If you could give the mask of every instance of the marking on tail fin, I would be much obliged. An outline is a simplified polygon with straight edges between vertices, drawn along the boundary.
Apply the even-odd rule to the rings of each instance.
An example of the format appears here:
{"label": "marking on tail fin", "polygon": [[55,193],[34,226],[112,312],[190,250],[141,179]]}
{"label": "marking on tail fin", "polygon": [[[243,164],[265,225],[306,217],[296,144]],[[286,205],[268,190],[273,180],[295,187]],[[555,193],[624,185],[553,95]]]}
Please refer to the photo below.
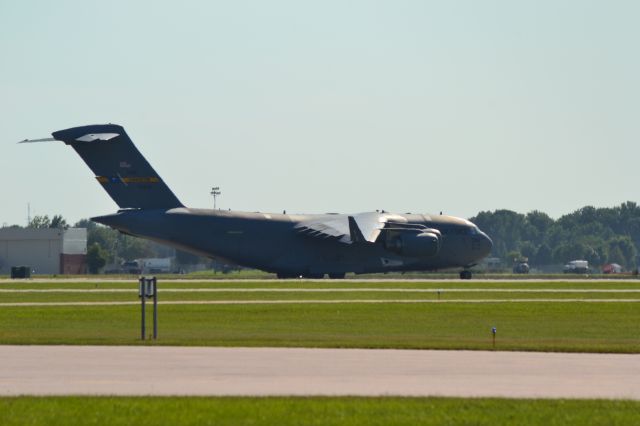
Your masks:
{"label": "marking on tail fin", "polygon": [[125,181],[124,181],[123,177],[119,174],[117,174],[118,179],[119,177],[120,182],[121,182],[126,186],[128,186],[128,183]]}
{"label": "marking on tail fin", "polygon": [[119,175],[110,177],[104,176],[97,176],[96,178],[101,184],[112,183],[122,183],[126,185],[130,183],[158,183],[162,181],[156,177],[122,177]]}
{"label": "marking on tail fin", "polygon": [[98,140],[105,141],[107,141],[114,138],[119,136],[121,134],[115,133],[94,133],[90,134],[87,134],[83,136],[77,138],[74,140],[81,142],[94,142]]}

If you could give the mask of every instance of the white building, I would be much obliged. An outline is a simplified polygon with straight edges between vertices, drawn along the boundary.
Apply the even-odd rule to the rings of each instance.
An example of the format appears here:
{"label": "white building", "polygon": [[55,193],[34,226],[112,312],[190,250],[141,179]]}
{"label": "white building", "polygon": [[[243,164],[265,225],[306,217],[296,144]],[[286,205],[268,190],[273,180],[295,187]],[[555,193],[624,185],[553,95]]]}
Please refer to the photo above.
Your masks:
{"label": "white building", "polygon": [[30,266],[34,274],[86,274],[87,232],[85,228],[71,228],[66,230],[50,228],[0,228],[0,274],[5,275],[10,273],[12,266]]}

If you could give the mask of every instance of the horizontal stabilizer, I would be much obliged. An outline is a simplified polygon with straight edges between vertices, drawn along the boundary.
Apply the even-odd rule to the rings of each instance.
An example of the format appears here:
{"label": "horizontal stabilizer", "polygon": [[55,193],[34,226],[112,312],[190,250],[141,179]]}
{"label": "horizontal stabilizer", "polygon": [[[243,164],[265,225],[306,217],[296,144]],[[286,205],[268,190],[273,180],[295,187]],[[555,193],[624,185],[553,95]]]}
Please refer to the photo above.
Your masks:
{"label": "horizontal stabilizer", "polygon": [[17,143],[28,143],[47,142],[52,142],[57,140],[54,138],[42,138],[38,139],[25,139]]}

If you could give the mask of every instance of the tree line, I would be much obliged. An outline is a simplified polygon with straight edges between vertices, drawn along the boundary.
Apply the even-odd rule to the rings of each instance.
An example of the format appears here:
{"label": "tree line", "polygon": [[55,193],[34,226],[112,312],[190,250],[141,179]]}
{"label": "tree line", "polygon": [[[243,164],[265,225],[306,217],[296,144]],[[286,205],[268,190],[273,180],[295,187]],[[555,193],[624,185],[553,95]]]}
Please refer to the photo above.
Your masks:
{"label": "tree line", "polygon": [[636,266],[637,247],[640,247],[640,207],[634,202],[629,201],[613,208],[598,208],[587,206],[565,215],[555,220],[543,212],[537,210],[524,214],[508,210],[484,211],[470,219],[492,238],[494,243],[492,255],[509,262],[525,257],[531,265],[539,266],[561,264],[578,259],[587,260],[593,265],[601,265],[609,263],[617,263],[629,269]]}

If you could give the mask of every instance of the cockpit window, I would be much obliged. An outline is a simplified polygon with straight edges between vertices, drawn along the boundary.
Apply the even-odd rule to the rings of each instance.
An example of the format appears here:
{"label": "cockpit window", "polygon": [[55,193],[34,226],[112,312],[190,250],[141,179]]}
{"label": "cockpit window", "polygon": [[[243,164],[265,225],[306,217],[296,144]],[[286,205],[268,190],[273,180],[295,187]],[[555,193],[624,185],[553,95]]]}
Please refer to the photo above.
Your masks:
{"label": "cockpit window", "polygon": [[473,236],[482,234],[477,226],[473,225],[459,225],[455,224],[440,225],[434,224],[430,226],[437,229],[444,235],[471,235]]}
{"label": "cockpit window", "polygon": [[454,225],[446,225],[437,227],[436,228],[440,230],[443,235],[467,235],[469,231],[468,227],[464,226]]}

